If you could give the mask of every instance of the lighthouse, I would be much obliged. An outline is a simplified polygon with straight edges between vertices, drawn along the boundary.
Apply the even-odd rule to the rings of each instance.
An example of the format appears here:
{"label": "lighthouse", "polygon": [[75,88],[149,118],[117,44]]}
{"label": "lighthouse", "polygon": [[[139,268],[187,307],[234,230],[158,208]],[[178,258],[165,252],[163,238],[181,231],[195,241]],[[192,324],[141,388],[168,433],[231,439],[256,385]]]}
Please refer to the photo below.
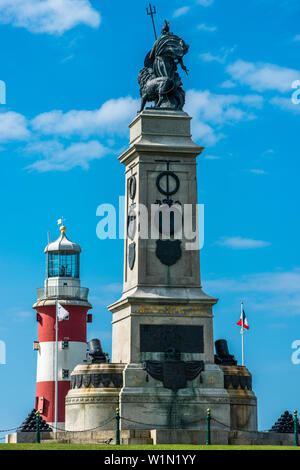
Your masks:
{"label": "lighthouse", "polygon": [[[70,375],[76,364],[86,361],[87,343],[87,322],[92,322],[92,316],[86,312],[92,307],[88,300],[88,288],[81,287],[80,274],[80,259],[81,247],[67,238],[65,225],[60,225],[60,237],[55,241],[49,242],[44,251],[46,255],[46,277],[43,288],[37,288],[37,301],[33,306],[37,313],[36,317],[38,325],[38,341],[34,341],[34,348],[37,352],[37,373],[35,407],[48,424],[54,426],[56,417],[58,429],[64,429],[65,415],[65,397],[70,387]],[[57,305],[67,311],[69,315],[62,321],[56,321]]]}

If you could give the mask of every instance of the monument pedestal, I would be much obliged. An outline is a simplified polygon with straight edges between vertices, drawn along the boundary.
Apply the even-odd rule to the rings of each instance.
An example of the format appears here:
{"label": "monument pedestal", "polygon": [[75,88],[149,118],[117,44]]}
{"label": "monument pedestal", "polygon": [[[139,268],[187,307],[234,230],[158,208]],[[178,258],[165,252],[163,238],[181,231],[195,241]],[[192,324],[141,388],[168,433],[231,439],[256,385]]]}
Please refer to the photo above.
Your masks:
{"label": "monument pedestal", "polygon": [[[253,431],[257,430],[256,398],[252,390],[251,375],[245,367],[215,363],[213,331],[213,307],[218,300],[202,292],[200,274],[199,231],[196,165],[196,158],[203,149],[191,140],[190,117],[181,111],[149,109],[139,113],[130,126],[130,146],[119,158],[125,166],[126,185],[126,233],[124,247],[124,275],[123,294],[120,299],[108,307],[112,314],[112,364],[106,364],[102,372],[113,377],[116,370],[122,371],[122,377],[106,386],[102,378],[98,384],[88,379],[96,365],[76,367],[71,377],[81,374],[85,379],[72,378],[73,388],[68,394],[66,402],[66,428],[76,431],[84,428],[83,423],[90,426],[112,415],[118,402],[121,418],[121,429],[166,430],[204,430],[206,426],[206,410],[210,407],[212,419],[211,428],[223,431],[231,429]],[[235,364],[232,356],[228,356],[230,362]]]}
{"label": "monument pedestal", "polygon": [[186,389],[172,390],[164,387],[163,383],[149,376],[141,363],[137,364],[132,363],[127,365],[124,371],[124,385],[120,394],[120,410],[122,418],[122,429],[206,429],[206,409],[213,406],[215,415],[228,425],[230,425],[230,408],[228,402],[228,395],[223,386],[223,373],[218,365],[207,365],[206,369],[196,378],[188,383]]}
{"label": "monument pedestal", "polygon": [[[211,408],[216,421],[213,426],[221,429],[237,423],[240,429],[257,430],[256,399],[249,384],[240,386],[237,380],[239,389],[231,388],[228,371],[214,362],[213,319],[212,307],[218,300],[202,292],[200,275],[199,232],[196,163],[196,158],[203,149],[191,140],[190,117],[182,111],[149,109],[139,114],[130,125],[130,146],[119,158],[126,168],[126,205],[127,233],[124,250],[124,286],[122,298],[108,307],[113,315],[112,362],[127,364],[123,373],[123,385],[119,401],[122,429],[206,429],[206,408]],[[173,222],[169,219],[163,226],[163,211],[160,219],[155,219],[155,209],[160,210],[164,205],[174,211]],[[176,211],[181,208],[182,231],[176,231]],[[246,368],[231,370],[231,377],[243,373],[250,377]],[[163,235],[170,224],[169,238]],[[156,232],[157,238],[152,236],[155,225],[159,227]],[[186,209],[190,217],[186,217]]]}

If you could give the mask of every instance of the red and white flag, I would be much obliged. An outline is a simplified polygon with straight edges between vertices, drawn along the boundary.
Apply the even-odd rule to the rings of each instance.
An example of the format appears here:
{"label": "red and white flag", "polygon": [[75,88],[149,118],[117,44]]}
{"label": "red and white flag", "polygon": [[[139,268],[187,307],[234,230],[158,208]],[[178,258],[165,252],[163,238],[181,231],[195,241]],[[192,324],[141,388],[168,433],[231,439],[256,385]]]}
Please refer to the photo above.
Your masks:
{"label": "red and white flag", "polygon": [[237,325],[242,327],[247,330],[249,330],[249,326],[244,310],[244,309],[242,306],[240,319],[237,324]]}

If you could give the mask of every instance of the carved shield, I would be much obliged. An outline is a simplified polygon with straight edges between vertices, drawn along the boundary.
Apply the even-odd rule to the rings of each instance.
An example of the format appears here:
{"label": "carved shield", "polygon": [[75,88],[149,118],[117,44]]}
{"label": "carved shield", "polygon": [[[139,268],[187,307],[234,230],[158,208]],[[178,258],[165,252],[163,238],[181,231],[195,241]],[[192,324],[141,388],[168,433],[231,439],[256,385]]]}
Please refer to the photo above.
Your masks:
{"label": "carved shield", "polygon": [[100,384],[101,380],[101,375],[99,374],[91,374],[92,385],[96,388],[98,388]]}
{"label": "carved shield", "polygon": [[83,385],[86,389],[87,388],[89,387],[91,379],[91,375],[89,374],[83,374],[83,379],[82,377]]}
{"label": "carved shield", "polygon": [[180,259],[182,254],[181,247],[181,240],[156,240],[156,255],[160,261],[164,264],[168,266],[172,266]]}
{"label": "carved shield", "polygon": [[131,175],[128,181],[129,197],[133,200],[135,198],[136,190],[136,179],[134,175]]}
{"label": "carved shield", "polygon": [[172,389],[173,391],[177,391],[179,389],[185,388],[187,383],[186,379],[185,370],[185,363],[182,361],[163,361],[163,383],[165,388]]}
{"label": "carved shield", "polygon": [[136,222],[135,204],[132,204],[132,205],[129,210],[127,221],[127,231],[128,237],[132,240],[134,239],[136,231],[136,227],[137,221]]}
{"label": "carved shield", "polygon": [[240,384],[240,376],[238,376],[232,375],[231,378],[231,382],[234,389],[238,389],[238,388]]}
{"label": "carved shield", "polygon": [[76,375],[75,374],[76,380],[76,387],[79,388],[81,387],[82,383],[82,375],[80,374]]}
{"label": "carved shield", "polygon": [[111,375],[109,374],[102,374],[101,377],[101,381],[103,385],[104,389],[105,388],[109,387],[111,380]]}
{"label": "carved shield", "polygon": [[114,387],[119,388],[121,388],[123,384],[123,378],[122,374],[112,374],[112,380]]}
{"label": "carved shield", "polygon": [[132,270],[134,266],[135,260],[135,255],[136,251],[135,249],[136,245],[134,241],[133,243],[129,244],[128,253],[128,260],[129,268]]}
{"label": "carved shield", "polygon": [[71,375],[71,379],[70,380],[71,384],[71,388],[74,389],[75,387],[76,381],[76,377],[75,375]]}

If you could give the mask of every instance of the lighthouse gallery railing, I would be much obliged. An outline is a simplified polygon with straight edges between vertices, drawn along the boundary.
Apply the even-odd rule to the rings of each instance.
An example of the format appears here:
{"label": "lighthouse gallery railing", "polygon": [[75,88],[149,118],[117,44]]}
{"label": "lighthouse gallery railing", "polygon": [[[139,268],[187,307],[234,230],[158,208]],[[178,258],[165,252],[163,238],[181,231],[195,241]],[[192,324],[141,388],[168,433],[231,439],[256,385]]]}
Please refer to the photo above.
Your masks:
{"label": "lighthouse gallery railing", "polygon": [[49,299],[72,299],[83,300],[87,301],[89,289],[87,288],[71,286],[49,286],[46,288],[37,288],[37,296],[38,300]]}

